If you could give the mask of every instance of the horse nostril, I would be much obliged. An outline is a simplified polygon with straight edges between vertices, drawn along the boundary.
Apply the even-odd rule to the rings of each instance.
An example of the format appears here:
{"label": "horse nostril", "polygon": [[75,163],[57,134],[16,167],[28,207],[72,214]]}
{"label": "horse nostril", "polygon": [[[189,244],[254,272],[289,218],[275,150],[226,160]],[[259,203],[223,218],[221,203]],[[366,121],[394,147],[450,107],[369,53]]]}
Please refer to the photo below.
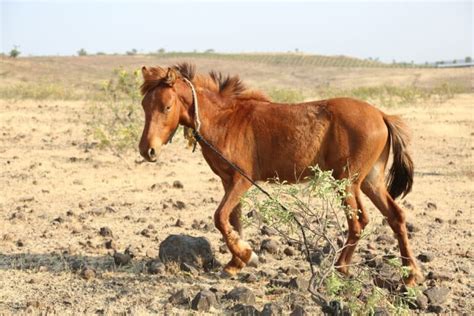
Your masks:
{"label": "horse nostril", "polygon": [[152,159],[156,158],[156,156],[154,148],[150,148],[148,151],[148,155],[150,159]]}

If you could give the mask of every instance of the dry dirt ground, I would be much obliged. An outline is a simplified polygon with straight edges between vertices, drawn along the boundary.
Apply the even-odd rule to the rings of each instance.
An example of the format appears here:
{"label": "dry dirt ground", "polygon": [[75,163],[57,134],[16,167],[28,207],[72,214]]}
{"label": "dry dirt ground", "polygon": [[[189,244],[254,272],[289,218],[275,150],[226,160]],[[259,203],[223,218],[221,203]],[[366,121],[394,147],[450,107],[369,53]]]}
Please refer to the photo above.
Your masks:
{"label": "dry dirt ground", "polygon": [[[242,284],[253,290],[256,296],[256,306],[260,311],[264,304],[274,301],[290,306],[290,290],[277,294],[266,291],[268,277],[260,276],[259,271],[276,274],[279,268],[295,266],[309,272],[302,256],[287,257],[283,255],[267,256],[267,262],[256,268],[246,268],[243,272],[250,272],[260,277],[249,283],[236,279],[220,279],[216,273],[204,273],[194,276],[178,271],[155,275],[146,273],[145,262],[157,255],[159,243],[171,234],[185,234],[208,237],[220,262],[229,260],[229,254],[218,251],[223,244],[217,230],[213,227],[212,216],[223,194],[219,179],[213,174],[198,151],[192,153],[181,140],[165,147],[158,164],[142,163],[136,152],[122,160],[106,151],[90,146],[90,139],[85,138],[88,103],[81,101],[0,101],[0,314],[47,312],[61,314],[127,313],[144,314],[193,314],[190,309],[168,304],[168,297],[179,289],[188,288],[193,293],[212,287],[224,292]],[[416,254],[423,252],[433,254],[433,260],[422,265],[425,272],[436,271],[450,275],[452,280],[430,281],[449,289],[448,300],[443,305],[443,314],[473,314],[473,204],[473,174],[472,167],[474,94],[461,94],[443,104],[419,104],[415,106],[384,110],[389,113],[402,115],[413,131],[412,155],[416,165],[415,184],[412,192],[404,201],[408,219],[419,231],[414,233],[411,242]],[[130,266],[116,267],[112,258],[113,250],[106,249],[105,242],[112,239],[121,253],[130,245],[137,255]],[[94,278],[86,280],[70,264],[76,260],[86,262],[97,272]],[[372,229],[380,229],[383,217],[367,200]],[[263,237],[254,228],[246,230],[246,236],[258,246]],[[321,314],[319,307],[308,299],[306,309],[309,314]],[[99,233],[101,227],[109,227],[114,236],[103,237]],[[376,239],[375,234],[360,244],[361,250]],[[398,254],[397,245],[390,244],[388,251]],[[173,187],[174,181],[181,181],[183,188]],[[377,250],[382,254],[388,246],[377,246]],[[180,227],[174,225],[179,218],[185,223]],[[210,311],[216,314],[224,313],[222,309]]]}

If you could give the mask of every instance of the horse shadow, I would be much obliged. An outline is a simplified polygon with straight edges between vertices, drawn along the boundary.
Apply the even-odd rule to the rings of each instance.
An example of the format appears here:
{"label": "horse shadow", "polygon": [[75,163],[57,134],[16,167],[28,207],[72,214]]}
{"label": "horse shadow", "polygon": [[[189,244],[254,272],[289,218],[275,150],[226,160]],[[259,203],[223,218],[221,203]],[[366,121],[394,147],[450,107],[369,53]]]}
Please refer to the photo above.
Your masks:
{"label": "horse shadow", "polygon": [[8,254],[0,253],[0,270],[26,270],[38,272],[51,272],[55,273],[66,272],[79,272],[86,268],[90,268],[94,270],[98,273],[109,272],[126,272],[135,274],[147,271],[147,263],[154,259],[148,258],[133,258],[128,264],[120,265],[116,265],[113,255],[100,255],[96,256],[86,255],[73,255],[55,252],[48,253],[14,253]]}

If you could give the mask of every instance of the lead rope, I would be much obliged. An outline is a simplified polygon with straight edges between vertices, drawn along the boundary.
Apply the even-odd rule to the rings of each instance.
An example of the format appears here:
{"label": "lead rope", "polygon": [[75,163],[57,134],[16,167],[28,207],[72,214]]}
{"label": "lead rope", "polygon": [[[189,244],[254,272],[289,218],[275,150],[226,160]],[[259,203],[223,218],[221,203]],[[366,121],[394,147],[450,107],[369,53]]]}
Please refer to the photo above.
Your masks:
{"label": "lead rope", "polygon": [[198,132],[200,131],[201,123],[199,115],[199,111],[197,95],[194,86],[191,81],[183,77],[185,81],[190,87],[192,91],[193,100],[195,111],[195,128],[192,134],[195,140],[193,149],[193,153],[195,151],[197,142],[201,141],[205,144],[223,160],[247,180],[265,195],[270,199],[278,203],[279,206],[285,211],[292,215],[293,218],[301,231],[305,247],[305,250],[312,274],[314,275],[314,269],[310,257],[310,253],[305,232],[304,227],[300,221],[296,218],[295,214],[279,201],[272,197],[271,194],[258,184],[252,179],[238,166],[229,160],[216,148],[212,144],[202,137],[202,135]]}

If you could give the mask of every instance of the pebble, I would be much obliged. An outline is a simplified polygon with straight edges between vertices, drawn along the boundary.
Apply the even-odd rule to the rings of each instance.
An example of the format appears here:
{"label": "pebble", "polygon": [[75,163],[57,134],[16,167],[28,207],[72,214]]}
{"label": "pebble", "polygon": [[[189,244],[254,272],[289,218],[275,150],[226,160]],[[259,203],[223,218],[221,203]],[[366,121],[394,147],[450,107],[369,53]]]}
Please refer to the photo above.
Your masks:
{"label": "pebble", "polygon": [[307,290],[309,286],[309,282],[306,278],[302,277],[298,276],[300,277],[295,277],[291,279],[290,280],[288,284],[288,288],[292,289]]}
{"label": "pebble", "polygon": [[131,257],[129,254],[125,253],[114,252],[116,253],[113,255],[114,261],[117,266],[122,266],[126,265],[130,263],[132,258]]}
{"label": "pebble", "polygon": [[278,252],[279,245],[278,242],[272,239],[267,239],[263,240],[261,245],[260,250],[263,251],[267,252],[271,254],[277,254]]}
{"label": "pebble", "polygon": [[178,201],[180,200],[177,201],[173,203],[173,207],[179,210],[181,210],[185,208],[186,208],[186,204],[182,201]]}
{"label": "pebble", "polygon": [[426,206],[427,209],[430,210],[435,210],[437,209],[437,205],[433,202],[428,202]]}
{"label": "pebble", "polygon": [[290,247],[286,247],[283,252],[284,252],[285,255],[290,256],[294,256],[296,253],[294,249],[295,248]]}
{"label": "pebble", "polygon": [[421,262],[426,263],[430,262],[434,260],[434,254],[430,252],[421,252],[417,257]]}
{"label": "pebble", "polygon": [[290,316],[300,316],[307,315],[306,311],[305,311],[304,307],[298,304],[295,304],[293,308],[291,314],[290,312]]}
{"label": "pebble", "polygon": [[439,305],[444,303],[447,299],[448,295],[450,291],[448,288],[442,287],[436,287],[436,286],[425,290],[423,293],[427,296],[429,301],[430,305]]}
{"label": "pebble", "polygon": [[450,281],[454,280],[454,276],[450,273],[449,272],[435,271],[430,271],[427,276],[428,279],[433,280],[446,281]]}
{"label": "pebble", "polygon": [[113,237],[113,234],[111,229],[107,227],[101,227],[99,231],[99,234],[104,237]]}
{"label": "pebble", "polygon": [[261,313],[261,316],[278,316],[283,314],[283,308],[279,305],[275,303],[271,302],[273,303],[269,303],[265,304],[263,309]]}
{"label": "pebble", "polygon": [[255,307],[251,305],[237,304],[231,308],[232,313],[230,314],[233,316],[260,316],[261,314]]}
{"label": "pebble", "polygon": [[228,299],[242,303],[247,304],[255,304],[255,295],[252,290],[246,287],[236,287],[224,296],[226,297],[224,298]]}
{"label": "pebble", "polygon": [[176,227],[184,227],[185,224],[184,221],[183,221],[180,219],[178,219],[175,224]]}
{"label": "pebble", "polygon": [[181,181],[177,180],[176,179],[173,183],[173,188],[182,189],[184,187]]}
{"label": "pebble", "polygon": [[218,307],[217,299],[215,294],[211,291],[207,290],[201,290],[203,291],[198,292],[196,296],[194,298],[191,303],[191,307],[193,310],[205,312],[209,311],[211,307]]}
{"label": "pebble", "polygon": [[93,269],[86,267],[82,270],[81,275],[81,277],[86,280],[89,280],[95,278],[96,274],[96,273]]}
{"label": "pebble", "polygon": [[271,236],[277,235],[278,233],[279,232],[275,229],[266,225],[263,225],[261,229],[261,233],[264,235]]}
{"label": "pebble", "polygon": [[386,235],[384,234],[385,235],[380,235],[376,238],[376,242],[379,242],[383,244],[391,244],[395,243],[395,239],[391,236],[390,235]]}
{"label": "pebble", "polygon": [[173,305],[186,305],[190,304],[191,300],[191,295],[187,289],[182,289],[176,292],[168,298],[168,301]]}
{"label": "pebble", "polygon": [[117,246],[114,240],[109,240],[105,242],[105,248],[107,249],[111,249],[116,250],[117,248]]}

